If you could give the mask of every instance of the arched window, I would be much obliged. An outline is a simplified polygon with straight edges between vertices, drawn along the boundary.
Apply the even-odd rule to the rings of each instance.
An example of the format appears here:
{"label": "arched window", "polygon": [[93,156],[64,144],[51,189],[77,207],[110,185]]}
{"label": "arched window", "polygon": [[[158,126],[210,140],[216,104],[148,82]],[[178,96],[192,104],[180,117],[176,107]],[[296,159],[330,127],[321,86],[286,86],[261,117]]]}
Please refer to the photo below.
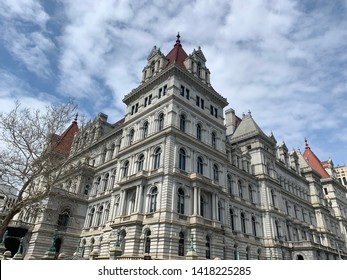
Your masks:
{"label": "arched window", "polygon": [[113,143],[111,147],[110,154],[110,158],[111,160],[114,156],[114,153],[116,145]]}
{"label": "arched window", "polygon": [[273,189],[270,190],[270,191],[272,206],[275,207],[276,207],[276,203],[274,202],[276,202],[276,198],[275,193]]}
{"label": "arched window", "polygon": [[95,240],[92,236],[92,238],[90,240],[89,252],[91,252],[89,253],[93,252]]}
{"label": "arched window", "polygon": [[159,147],[155,149],[154,156],[154,162],[153,167],[154,169],[158,169],[160,166],[161,149],[161,148]]}
{"label": "arched window", "polygon": [[201,157],[199,157],[201,156],[197,157],[197,173],[201,175],[203,175],[203,161]]}
{"label": "arched window", "polygon": [[96,226],[100,226],[102,222],[102,216],[103,210],[103,206],[100,206],[97,212]]}
{"label": "arched window", "polygon": [[81,257],[84,257],[86,244],[86,240],[84,238],[81,243],[82,243],[81,246]]}
{"label": "arched window", "polygon": [[246,248],[246,260],[249,260],[250,258],[250,248],[248,245]]}
{"label": "arched window", "polygon": [[123,169],[122,178],[126,177],[127,175],[128,177],[129,165],[129,161],[127,161],[129,160],[125,161],[123,165]]}
{"label": "arched window", "polygon": [[68,225],[69,220],[70,216],[70,211],[66,209],[64,210],[59,214],[57,223],[58,227],[58,230],[66,230],[66,228]]}
{"label": "arched window", "polygon": [[132,145],[134,140],[134,136],[135,132],[134,129],[132,129],[129,134],[129,145]]}
{"label": "arched window", "polygon": [[120,235],[120,247],[124,255],[125,248],[126,238],[126,231],[124,230],[122,230],[119,235]]}
{"label": "arched window", "polygon": [[200,79],[201,75],[201,64],[199,61],[197,64],[197,75]]}
{"label": "arched window", "polygon": [[147,230],[145,237],[144,244],[145,242],[144,246],[145,250],[144,250],[146,254],[149,254],[150,253],[151,241],[150,237],[151,235],[151,231],[149,230]]}
{"label": "arched window", "polygon": [[233,189],[233,185],[232,178],[230,175],[227,175],[227,182],[228,192],[231,194],[233,194],[233,190],[231,189]]}
{"label": "arched window", "polygon": [[145,158],[143,154],[140,154],[138,158],[137,165],[137,171],[139,172],[143,170],[144,164],[144,160]]}
{"label": "arched window", "polygon": [[181,148],[179,151],[179,169],[183,170],[184,172],[186,169],[186,154],[185,150]]}
{"label": "arched window", "polygon": [[101,182],[101,177],[99,176],[96,180],[95,185],[95,189],[94,194],[95,194],[99,191],[101,190],[99,190]]}
{"label": "arched window", "polygon": [[56,238],[54,241],[55,251],[56,255],[55,253],[55,258],[57,259],[59,255],[60,249],[61,249],[62,239],[60,238]]}
{"label": "arched window", "polygon": [[253,190],[251,185],[248,186],[249,198],[250,202],[253,203],[254,201],[253,194]]}
{"label": "arched window", "polygon": [[151,65],[150,63],[150,75],[153,76],[155,72],[155,61],[152,61]]}
{"label": "arched window", "polygon": [[149,123],[146,121],[143,125],[143,138],[146,138],[148,135]]}
{"label": "arched window", "polygon": [[230,217],[230,221],[231,229],[234,230],[235,230],[235,224],[234,217],[234,213],[232,208],[230,208],[229,211]]}
{"label": "arched window", "polygon": [[184,132],[185,132],[186,126],[186,118],[184,114],[181,114],[180,117],[180,130]]}
{"label": "arched window", "polygon": [[200,124],[197,124],[196,129],[196,136],[199,141],[201,141],[202,137],[202,129]]}
{"label": "arched window", "polygon": [[90,211],[89,214],[89,222],[88,227],[92,227],[94,218],[95,210],[94,206]]}
{"label": "arched window", "polygon": [[158,121],[158,126],[159,124],[158,129],[159,131],[163,130],[164,126],[164,115],[162,112],[159,116]]}
{"label": "arched window", "polygon": [[205,205],[204,197],[202,196],[200,196],[200,215],[203,216],[205,215],[204,211]]}
{"label": "arched window", "polygon": [[241,214],[241,229],[243,233],[246,233],[246,222],[245,215],[242,211]]}
{"label": "arched window", "polygon": [[222,205],[220,201],[218,201],[218,220],[221,221],[222,221]]}
{"label": "arched window", "polygon": [[128,213],[130,214],[134,212],[135,208],[136,192],[134,191],[130,192],[129,193],[129,198],[130,196],[129,203],[129,211]]}
{"label": "arched window", "polygon": [[213,177],[214,181],[218,182],[219,180],[219,173],[218,166],[215,164],[214,163],[213,170]]}
{"label": "arched window", "polygon": [[254,236],[257,236],[256,221],[256,219],[253,215],[251,219],[252,223],[252,232]]}
{"label": "arched window", "polygon": [[86,185],[84,189],[84,194],[87,195],[89,194],[90,189],[90,185]]}
{"label": "arched window", "polygon": [[102,153],[101,158],[101,164],[105,162],[106,160],[107,149],[105,148]]}
{"label": "arched window", "polygon": [[257,259],[260,260],[261,260],[261,255],[262,253],[260,247],[257,251]]}
{"label": "arched window", "polygon": [[211,144],[213,148],[216,148],[216,135],[213,131],[211,137]]}
{"label": "arched window", "polygon": [[179,257],[180,256],[184,256],[184,235],[181,231],[179,234],[178,252]]}
{"label": "arched window", "polygon": [[275,220],[275,229],[276,233],[275,231],[275,235],[278,239],[280,237],[280,233],[279,224],[277,220]]}
{"label": "arched window", "polygon": [[243,198],[243,187],[242,182],[240,179],[238,182],[239,196],[242,200]]}
{"label": "arched window", "polygon": [[104,181],[103,191],[106,191],[108,186],[109,180],[109,174],[108,172],[105,176]]}
{"label": "arched window", "polygon": [[109,217],[110,209],[110,203],[108,203],[105,209],[104,217],[104,221],[108,221]]}
{"label": "arched window", "polygon": [[179,188],[178,191],[178,203],[177,205],[178,213],[183,214],[184,214],[184,210],[185,206],[184,202],[185,196],[184,192],[182,188]]}
{"label": "arched window", "polygon": [[151,192],[150,199],[150,212],[155,212],[157,208],[157,199],[158,191],[157,187],[154,187]]}
{"label": "arched window", "polygon": [[206,252],[205,250],[206,254],[206,259],[210,259],[211,258],[210,245],[210,237],[208,236],[206,236],[206,244],[205,242]]}

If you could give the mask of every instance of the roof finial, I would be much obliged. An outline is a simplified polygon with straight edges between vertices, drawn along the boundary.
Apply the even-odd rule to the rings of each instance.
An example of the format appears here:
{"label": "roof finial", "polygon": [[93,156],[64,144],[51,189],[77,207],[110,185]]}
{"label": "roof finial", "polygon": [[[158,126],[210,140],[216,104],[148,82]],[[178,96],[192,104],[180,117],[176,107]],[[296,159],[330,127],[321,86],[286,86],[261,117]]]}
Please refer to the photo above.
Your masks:
{"label": "roof finial", "polygon": [[305,149],[310,149],[310,147],[309,147],[307,138],[305,136]]}
{"label": "roof finial", "polygon": [[178,38],[176,40],[176,42],[175,47],[177,45],[181,46],[180,37],[180,35],[178,31],[176,38]]}
{"label": "roof finial", "polygon": [[74,122],[77,123],[78,115],[78,111],[75,115],[75,117]]}

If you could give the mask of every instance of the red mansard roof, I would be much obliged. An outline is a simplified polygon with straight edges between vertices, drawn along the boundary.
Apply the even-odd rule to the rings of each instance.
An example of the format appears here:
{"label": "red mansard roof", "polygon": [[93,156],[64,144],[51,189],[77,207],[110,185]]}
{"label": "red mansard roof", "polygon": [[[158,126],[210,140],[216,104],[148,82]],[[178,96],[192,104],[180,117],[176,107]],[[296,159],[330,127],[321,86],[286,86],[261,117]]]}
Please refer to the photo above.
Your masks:
{"label": "red mansard roof", "polygon": [[77,115],[78,117],[77,113],[76,116],[74,120],[70,126],[66,129],[62,135],[53,135],[54,150],[59,153],[68,154],[70,151],[74,137],[75,133],[79,130],[77,122]]}
{"label": "red mansard roof", "polygon": [[316,171],[324,178],[326,178],[330,176],[324,168],[321,162],[318,158],[310,148],[308,144],[306,138],[305,140],[305,150],[303,154],[303,155],[306,159],[311,167]]}
{"label": "red mansard roof", "polygon": [[188,56],[182,47],[180,40],[180,36],[178,32],[176,42],[173,48],[166,56],[166,58],[169,62],[169,64],[177,63],[178,64],[182,67],[185,68],[184,63],[184,61]]}

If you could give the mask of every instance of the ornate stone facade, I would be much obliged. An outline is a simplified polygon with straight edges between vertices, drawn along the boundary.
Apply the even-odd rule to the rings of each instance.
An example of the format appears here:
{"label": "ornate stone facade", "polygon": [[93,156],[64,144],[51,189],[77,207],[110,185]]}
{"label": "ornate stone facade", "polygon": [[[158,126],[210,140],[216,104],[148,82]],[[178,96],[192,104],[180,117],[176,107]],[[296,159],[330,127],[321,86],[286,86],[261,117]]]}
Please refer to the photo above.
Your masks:
{"label": "ornate stone facade", "polygon": [[50,246],[53,235],[57,252],[93,259],[123,258],[182,259],[191,258],[210,259],[335,259],[347,256],[346,242],[347,212],[346,189],[332,176],[324,178],[311,165],[299,150],[289,152],[284,142],[279,145],[273,135],[265,135],[249,113],[238,119],[233,109],[224,110],[228,104],[227,100],[214,90],[210,82],[210,72],[206,65],[206,59],[200,47],[188,56],[183,49],[178,35],[175,46],[166,56],[155,46],[151,52],[139,86],[123,98],[126,106],[125,118],[116,123],[108,123],[106,115],[101,113],[76,133],[70,153],[71,166],[65,172],[55,194],[44,202],[44,211],[34,220],[25,249],[25,258],[41,258]]}

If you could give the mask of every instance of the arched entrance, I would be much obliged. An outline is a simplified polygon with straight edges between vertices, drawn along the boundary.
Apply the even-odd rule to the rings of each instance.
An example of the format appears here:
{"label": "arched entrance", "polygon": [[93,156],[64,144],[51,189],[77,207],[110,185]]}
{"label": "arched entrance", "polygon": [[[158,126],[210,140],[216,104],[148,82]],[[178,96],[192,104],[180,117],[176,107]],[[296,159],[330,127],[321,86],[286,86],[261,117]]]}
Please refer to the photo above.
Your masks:
{"label": "arched entrance", "polygon": [[16,238],[12,237],[7,237],[5,241],[5,244],[6,250],[11,251],[12,258],[15,254],[16,254],[19,248],[20,242],[20,240]]}

